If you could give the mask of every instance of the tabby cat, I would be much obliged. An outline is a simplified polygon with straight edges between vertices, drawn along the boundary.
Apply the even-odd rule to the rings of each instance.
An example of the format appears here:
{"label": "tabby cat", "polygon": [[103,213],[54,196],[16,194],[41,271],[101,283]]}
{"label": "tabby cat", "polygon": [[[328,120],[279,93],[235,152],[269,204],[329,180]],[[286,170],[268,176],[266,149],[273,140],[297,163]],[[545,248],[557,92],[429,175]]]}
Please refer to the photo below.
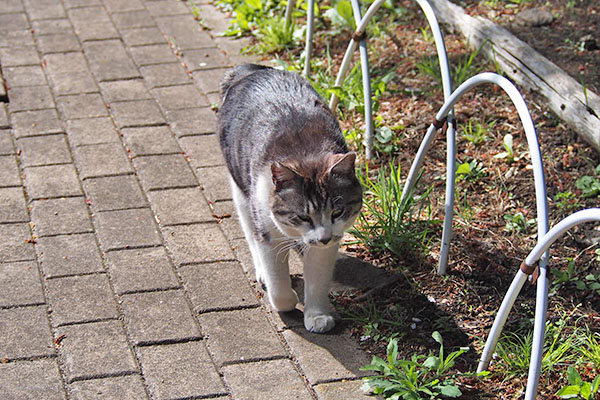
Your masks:
{"label": "tabby cat", "polygon": [[277,311],[291,311],[299,301],[296,292],[292,289],[288,263],[289,249],[296,249],[303,260],[305,289],[304,324],[307,330],[314,332],[326,332],[335,326],[328,295],[339,244],[345,230],[352,225],[360,210],[362,202],[362,188],[355,175],[355,153],[349,152],[335,116],[311,86],[297,74],[252,64],[244,64],[228,70],[221,83],[222,106],[219,111],[218,126],[221,147],[229,172],[233,198],[252,255],[257,281],[265,285],[270,303]]}

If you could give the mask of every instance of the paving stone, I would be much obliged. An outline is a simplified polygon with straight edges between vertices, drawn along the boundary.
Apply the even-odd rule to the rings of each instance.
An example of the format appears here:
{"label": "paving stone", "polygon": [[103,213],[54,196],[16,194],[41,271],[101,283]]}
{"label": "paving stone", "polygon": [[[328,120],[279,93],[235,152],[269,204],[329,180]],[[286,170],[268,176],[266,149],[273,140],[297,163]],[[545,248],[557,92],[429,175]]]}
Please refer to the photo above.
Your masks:
{"label": "paving stone", "polygon": [[197,182],[188,164],[183,155],[179,154],[174,154],[170,155],[142,156],[133,158],[133,160],[143,187],[147,190],[183,187],[197,186]]}
{"label": "paving stone", "polygon": [[109,284],[108,277],[104,274],[89,275],[57,278],[46,280],[46,286],[48,293],[48,300],[53,309],[52,316],[53,324],[58,326],[71,323],[80,323],[115,318],[119,316]]}
{"label": "paving stone", "polygon": [[50,19],[63,18],[66,16],[61,1],[57,0],[24,0],[28,15],[31,20]]}
{"label": "paving stone", "polygon": [[0,14],[0,26],[2,31],[8,31],[29,29],[30,27],[29,23],[25,14],[26,13],[13,13],[9,14]]}
{"label": "paving stone", "polygon": [[56,400],[67,399],[62,387],[62,383],[58,366],[55,360],[41,359],[42,360],[12,362],[7,364],[0,364],[0,391],[5,399],[39,399]]}
{"label": "paving stone", "polygon": [[[237,212],[232,201],[218,202],[218,215],[225,215],[229,214],[231,216],[228,218],[223,218],[219,225],[230,242],[237,239],[244,239],[244,234],[239,221],[238,218]],[[234,252],[236,251],[234,248]]]}
{"label": "paving stone", "polygon": [[190,158],[190,163],[194,168],[219,166],[225,164],[220,148],[218,135],[214,134],[215,135],[204,135],[184,137],[180,139],[181,146],[183,150]]}
{"label": "paving stone", "polygon": [[284,399],[313,399],[303,379],[296,370],[290,360],[284,359],[279,360],[263,361],[252,363],[245,363],[223,367],[224,378],[231,390],[233,398],[240,399],[267,400],[277,398]]}
{"label": "paving stone", "polygon": [[49,108],[53,108],[55,105],[48,86],[44,85],[45,86],[33,86],[12,88],[10,92],[10,96],[9,109],[11,113],[30,110],[37,110]]}
{"label": "paving stone", "polygon": [[98,213],[96,217],[98,222],[98,236],[104,251],[131,247],[138,247],[160,245],[162,242],[157,230],[152,213],[149,209],[134,209],[130,210],[108,211]]}
{"label": "paving stone", "polygon": [[198,339],[202,337],[199,328],[192,315],[182,291],[177,290],[144,293],[126,294],[121,297],[126,326],[130,337],[137,345],[151,344]]}
{"label": "paving stone", "polygon": [[43,165],[69,163],[72,161],[66,137],[63,133],[56,135],[50,135],[27,137],[21,138],[16,141],[17,147],[20,151],[21,166],[26,167],[39,166]]}
{"label": "paving stone", "polygon": [[[8,109],[6,103],[0,103],[0,129],[5,129],[10,128],[10,124],[8,114]],[[0,147],[2,144],[0,141]]]}
{"label": "paving stone", "polygon": [[155,26],[154,20],[147,10],[143,9],[142,10],[138,10],[123,12],[113,13],[112,18],[116,26],[119,30],[124,29],[136,28],[151,27]]}
{"label": "paving stone", "polygon": [[16,153],[15,149],[14,148],[10,130],[6,129],[0,129],[0,155],[15,155]]}
{"label": "paving stone", "polygon": [[283,332],[284,337],[298,361],[308,380],[312,385],[344,379],[355,379],[369,374],[364,371],[359,371],[360,367],[369,363],[371,358],[365,353],[361,352],[355,340],[347,333],[325,335],[308,332],[302,327],[291,329]]}
{"label": "paving stone", "polygon": [[110,20],[108,15],[103,7],[97,7],[89,3],[90,7],[85,7],[70,9],[68,13],[70,19],[73,24],[76,33],[82,42],[86,42],[92,40],[97,40],[118,39],[119,35],[116,29]]}
{"label": "paving stone", "polygon": [[10,67],[4,68],[2,72],[6,81],[8,86],[12,88],[16,87],[45,85],[47,84],[45,76],[41,66],[37,65],[35,66],[28,66]]}
{"label": "paving stone", "polygon": [[26,203],[22,187],[13,187],[11,188],[0,188],[0,223],[29,222],[29,217],[27,212]]}
{"label": "paving stone", "polygon": [[182,110],[174,110],[166,112],[167,119],[173,131],[178,137],[203,134],[209,134],[216,133],[216,114],[208,107],[196,107]]}
{"label": "paving stone", "polygon": [[59,109],[66,120],[77,119],[100,117],[107,116],[108,112],[104,103],[101,97],[98,93],[84,93],[84,94],[64,96],[60,96],[57,100]]}
{"label": "paving stone", "polygon": [[190,84],[190,85],[169,86],[156,88],[151,90],[152,94],[156,97],[159,105],[165,112],[173,110],[188,108],[192,108],[200,106],[206,106],[209,104],[195,86]]}
{"label": "paving stone", "polygon": [[80,234],[66,235],[37,238],[41,268],[46,278],[62,277],[71,275],[95,273],[104,271],[97,243],[93,234]]}
{"label": "paving stone", "polygon": [[232,260],[234,256],[225,237],[219,228],[217,224],[193,224],[195,225],[175,226],[166,227],[163,229],[165,238],[167,242],[167,247],[173,256],[173,259],[176,265],[195,263],[210,262]]}
{"label": "paving stone", "polygon": [[166,44],[167,42],[163,35],[157,27],[145,27],[147,28],[125,29],[121,30],[122,38],[126,45],[131,47],[134,46],[146,45],[155,44]]}
{"label": "paving stone", "polygon": [[103,211],[122,210],[120,209],[147,207],[148,204],[144,197],[137,181],[133,175],[121,175],[117,176],[85,179],[84,184],[85,190],[90,198],[92,207],[96,212]]}
{"label": "paving stone", "polygon": [[[261,308],[248,309],[201,314],[199,318],[204,334],[208,336],[208,346],[214,358],[218,365],[228,362],[235,362],[256,360],[288,356],[279,338],[270,324]],[[232,343],[237,344],[232,347]]]}
{"label": "paving stone", "polygon": [[157,18],[156,21],[159,27],[164,33],[174,44],[178,48],[182,50],[194,49],[210,47],[214,47],[214,42],[210,35],[203,30],[202,26],[189,15],[187,16],[178,15],[174,16],[166,16]]}
{"label": "paving stone", "polygon": [[58,165],[35,167],[29,167],[24,170],[25,178],[25,182],[29,199],[32,200],[55,197],[66,196],[73,196],[82,195],[83,193],[73,164]]}
{"label": "paving stone", "polygon": [[103,41],[84,42],[84,51],[89,61],[91,70],[99,81],[104,81],[128,79],[141,77],[139,72],[129,57],[120,40],[103,40]]}
{"label": "paving stone", "polygon": [[46,309],[45,305],[19,308],[0,309],[0,349],[0,355],[7,360],[34,357],[49,356],[54,354],[54,350],[50,328],[47,317]]}
{"label": "paving stone", "polygon": [[202,4],[202,21],[205,26],[210,30],[213,37],[225,36],[223,35],[229,27],[230,23],[229,19],[223,17],[223,12],[216,7],[211,3],[207,4]]}
{"label": "paving stone", "polygon": [[180,63],[171,63],[169,64],[159,64],[146,66],[141,68],[141,72],[144,77],[144,79],[150,88],[154,88],[175,85],[185,85],[190,83],[191,79],[185,71]]}
{"label": "paving stone", "polygon": [[137,80],[128,80],[105,82],[100,83],[100,87],[105,100],[110,103],[118,101],[127,101],[145,99],[152,99],[152,96],[144,84],[144,80]]}
{"label": "paving stone", "polygon": [[65,18],[58,18],[60,19],[37,20],[32,22],[32,28],[36,36],[56,34],[63,33],[72,33],[72,26],[69,20]]}
{"label": "paving stone", "polygon": [[42,54],[61,53],[80,51],[81,47],[78,39],[76,35],[72,33],[63,33],[57,34],[39,36],[37,40],[38,46]]}
{"label": "paving stone", "polygon": [[123,294],[129,292],[174,289],[180,286],[178,281],[173,271],[164,247],[158,247],[154,248],[122,250],[107,252],[108,267],[115,291],[119,294]]}
{"label": "paving stone", "polygon": [[11,117],[13,125],[13,132],[16,138],[27,136],[57,133],[63,132],[64,129],[55,108],[50,109],[13,113]]}
{"label": "paving stone", "polygon": [[350,381],[345,381],[321,384],[314,387],[319,400],[362,400],[373,399],[372,395],[363,391],[361,387],[364,381],[360,380],[354,380]]}
{"label": "paving stone", "polygon": [[216,167],[199,168],[198,172],[199,180],[204,189],[204,194],[208,201],[213,203],[217,201],[230,200],[232,199],[231,191],[229,183],[229,173],[226,166],[218,166]]}
{"label": "paving stone", "polygon": [[114,125],[110,117],[101,117],[99,118],[90,118],[67,121],[66,129],[71,146],[77,146],[110,143],[122,143]]}
{"label": "paving stone", "polygon": [[[3,67],[17,66],[36,65],[40,65],[40,59],[39,54],[33,44],[33,39],[30,33],[25,33],[31,42],[31,45],[26,47],[14,47],[0,48],[0,57]],[[0,37],[6,37],[4,32]]]}
{"label": "paving stone", "polygon": [[219,84],[228,68],[215,68],[211,69],[206,69],[199,71],[193,72],[192,74],[196,83],[196,84],[201,91],[206,94],[211,93],[219,93],[220,89]]}
{"label": "paving stone", "polygon": [[65,7],[67,10],[73,8],[88,7],[102,5],[101,0],[64,0],[63,2]]}
{"label": "paving stone", "polygon": [[133,172],[124,148],[121,143],[106,143],[104,144],[97,144],[77,147],[75,150],[75,156],[79,172],[82,179],[93,177],[121,174],[125,174]]}
{"label": "paving stone", "polygon": [[57,337],[63,337],[59,350],[59,354],[62,360],[67,383],[71,383],[75,379],[87,379],[101,376],[134,373],[138,371],[132,354],[128,345],[121,321],[106,321],[94,323],[73,325],[61,327],[56,332]]}
{"label": "paving stone", "polygon": [[228,262],[214,263],[180,267],[179,272],[191,301],[196,312],[205,312],[213,310],[228,309],[239,307],[258,306],[259,303],[253,290],[250,286],[248,280],[241,267],[238,263]]}
{"label": "paving stone", "polygon": [[39,275],[36,261],[26,261],[22,262],[0,263],[0,307],[7,306],[18,306],[42,304],[46,302],[45,301]]}
{"label": "paving stone", "polygon": [[98,91],[98,88],[87,63],[82,51],[77,52],[54,54],[48,54],[44,56],[44,61],[46,65],[45,69],[54,92],[58,95],[73,95],[83,93],[93,93]]}
{"label": "paving stone", "polygon": [[138,375],[132,375],[128,376],[121,376],[73,382],[70,386],[70,395],[73,400],[95,400],[99,399],[106,400],[137,399],[144,399],[147,397],[141,377]]}
{"label": "paving stone", "polygon": [[143,347],[138,350],[144,377],[152,398],[156,400],[181,398],[213,397],[220,394],[225,395],[227,391],[212,362],[203,342],[195,341],[185,343],[164,345],[160,346]]}
{"label": "paving stone", "polygon": [[224,53],[219,48],[216,47],[210,48],[194,50],[187,50],[183,55],[183,60],[191,71],[196,71],[220,67],[226,67],[230,66],[230,62]]}
{"label": "paving stone", "polygon": [[167,126],[159,126],[157,127],[125,128],[121,131],[126,140],[129,149],[134,156],[147,155],[172,154],[181,153],[181,149],[179,145],[170,130]]}
{"label": "paving stone", "polygon": [[137,0],[130,0],[126,2],[119,0],[104,0],[104,4],[109,13],[122,12],[140,10],[145,10],[144,6],[141,1]]}
{"label": "paving stone", "polygon": [[165,121],[157,104],[154,100],[137,100],[139,101],[116,102],[111,104],[111,110],[119,127],[120,128],[142,126],[148,126],[164,124]]}
{"label": "paving stone", "polygon": [[0,187],[21,186],[21,181],[19,176],[19,172],[15,157],[11,155],[7,156],[0,156]]}
{"label": "paving stone", "polygon": [[24,260],[35,260],[35,252],[28,224],[19,223],[17,224],[0,224],[0,236],[2,239],[0,242],[0,261],[3,262],[19,261]]}
{"label": "paving stone", "polygon": [[165,64],[176,63],[183,71],[183,68],[169,46],[166,42],[162,42],[159,44],[148,45],[132,47],[130,51],[134,61],[139,66],[144,66],[158,64]]}
{"label": "paving stone", "polygon": [[25,11],[21,1],[17,0],[4,0],[2,4],[2,8],[0,11],[0,13],[4,14],[21,13]]}
{"label": "paving stone", "polygon": [[161,225],[166,225],[181,224],[199,222],[214,222],[215,220],[209,207],[205,200],[199,187],[171,189],[148,192],[149,199]]}
{"label": "paving stone", "polygon": [[227,54],[232,66],[234,65],[251,62],[261,62],[260,56],[256,56],[243,54],[244,49],[252,45],[250,39],[246,37],[238,38],[234,40],[228,37],[215,37],[213,42]]}
{"label": "paving stone", "polygon": [[152,15],[157,17],[175,15],[189,15],[190,11],[185,5],[184,3],[167,1],[152,1],[146,3],[146,7]]}
{"label": "paving stone", "polygon": [[66,198],[43,200],[37,200],[32,203],[31,217],[35,225],[35,231],[38,236],[44,236],[77,233],[86,233],[92,230],[87,208],[83,197],[73,197],[71,198]]}

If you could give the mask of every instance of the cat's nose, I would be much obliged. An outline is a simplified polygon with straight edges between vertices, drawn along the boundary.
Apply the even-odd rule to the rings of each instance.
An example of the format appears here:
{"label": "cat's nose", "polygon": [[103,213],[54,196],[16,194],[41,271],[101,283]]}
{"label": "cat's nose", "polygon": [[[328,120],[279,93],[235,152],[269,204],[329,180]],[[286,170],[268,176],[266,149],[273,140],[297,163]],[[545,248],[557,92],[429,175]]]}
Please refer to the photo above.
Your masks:
{"label": "cat's nose", "polygon": [[327,236],[329,237],[324,237],[320,239],[319,238],[319,242],[325,245],[329,243],[331,240],[331,236]]}

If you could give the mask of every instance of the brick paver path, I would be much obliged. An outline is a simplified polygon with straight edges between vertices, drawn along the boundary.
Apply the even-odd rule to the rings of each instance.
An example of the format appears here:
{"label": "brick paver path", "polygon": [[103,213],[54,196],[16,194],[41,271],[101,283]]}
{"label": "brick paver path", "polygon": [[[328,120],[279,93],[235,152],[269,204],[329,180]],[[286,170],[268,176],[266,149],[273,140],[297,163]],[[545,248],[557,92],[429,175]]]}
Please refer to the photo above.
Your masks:
{"label": "brick paver path", "polygon": [[186,2],[175,0],[0,0],[0,65],[7,89],[0,84],[0,398],[5,399],[184,399],[207,398],[262,399],[361,399],[359,367],[369,361],[342,327],[328,336],[305,333],[300,312],[278,315],[265,305],[253,279],[249,253],[233,212],[226,175],[215,132],[215,115],[210,105],[218,103],[218,82],[225,68],[242,61],[238,50],[247,43],[219,37],[228,22],[212,5],[196,0],[206,29],[196,21]]}

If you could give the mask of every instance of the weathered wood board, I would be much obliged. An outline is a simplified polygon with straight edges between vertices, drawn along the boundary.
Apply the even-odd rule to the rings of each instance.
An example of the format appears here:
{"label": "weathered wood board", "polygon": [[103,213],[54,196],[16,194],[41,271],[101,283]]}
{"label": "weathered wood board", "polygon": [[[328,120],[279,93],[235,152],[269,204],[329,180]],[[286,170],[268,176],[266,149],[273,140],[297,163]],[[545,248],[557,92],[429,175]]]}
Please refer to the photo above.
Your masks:
{"label": "weathered wood board", "polygon": [[465,14],[464,9],[446,0],[429,0],[440,22],[451,27],[453,31],[459,31],[467,38],[470,45],[474,48],[482,47],[482,51],[491,59],[495,61],[502,71],[520,87],[538,92],[546,98],[551,109],[586,141],[600,152],[600,97],[595,93],[585,89],[577,81],[566,74],[563,70],[535,51],[532,47],[521,41],[507,30],[481,17],[473,17]]}

